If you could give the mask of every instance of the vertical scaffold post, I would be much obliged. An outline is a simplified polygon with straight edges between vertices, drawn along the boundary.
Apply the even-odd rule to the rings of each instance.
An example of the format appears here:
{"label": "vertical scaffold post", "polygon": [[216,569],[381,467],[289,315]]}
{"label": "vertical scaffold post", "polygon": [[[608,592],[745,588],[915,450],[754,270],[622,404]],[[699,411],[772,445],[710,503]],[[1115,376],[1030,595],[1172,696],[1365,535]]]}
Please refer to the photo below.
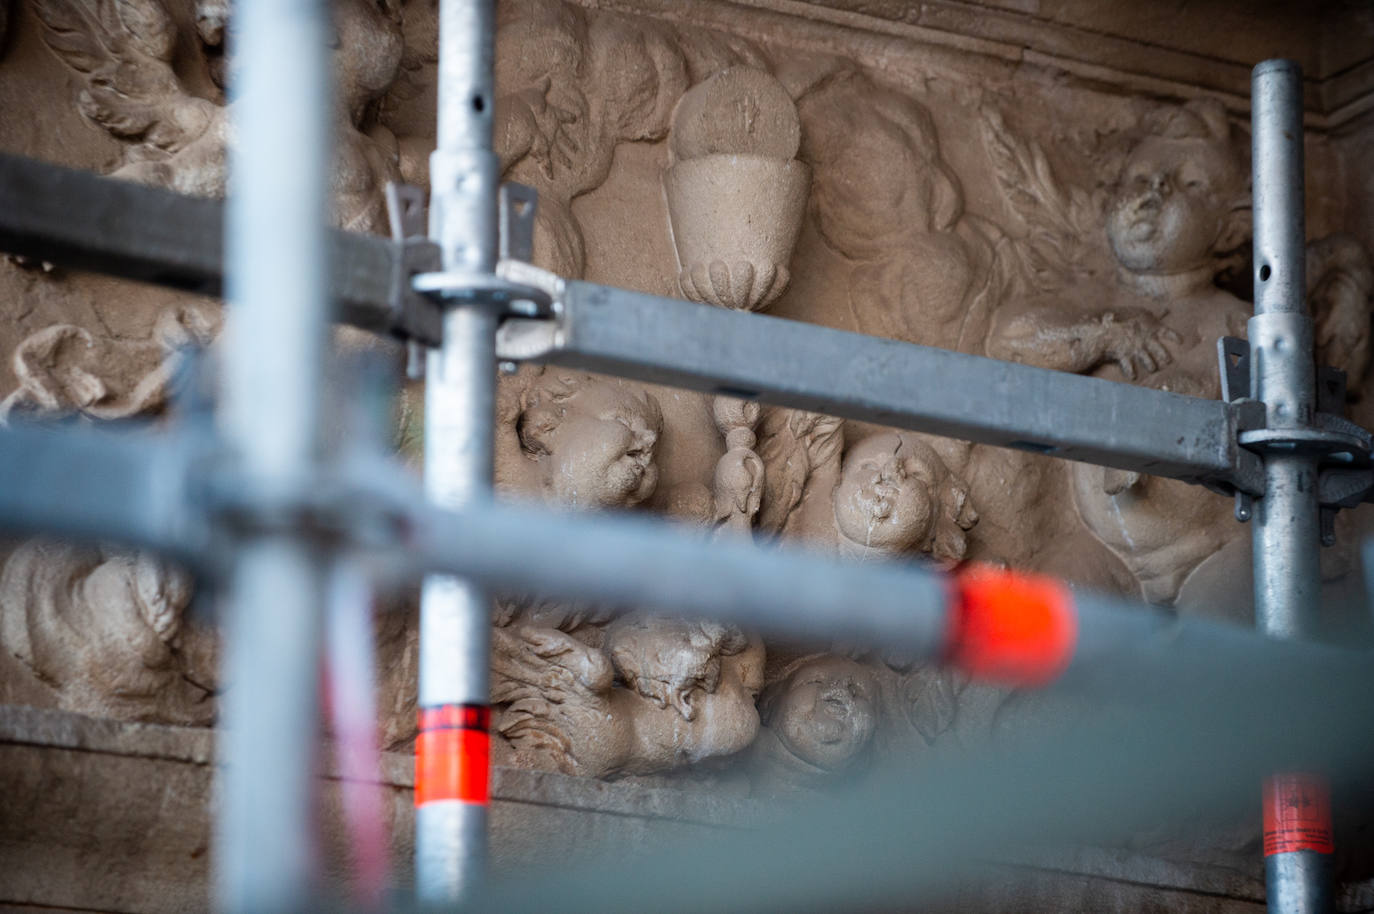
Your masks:
{"label": "vertical scaffold post", "polygon": [[[475,582],[433,576],[424,582],[421,606],[419,684],[420,731],[416,749],[416,886],[422,902],[454,902],[470,895],[485,868],[488,789],[489,665],[489,595]],[[492,151],[494,0],[441,0],[437,147],[431,159],[431,235],[441,248],[443,270],[450,275],[492,273],[498,250],[497,217],[498,163]],[[489,304],[454,298],[445,304],[442,348],[429,354],[426,370],[425,429],[425,487],[431,499],[439,505],[456,506],[491,497],[496,316]]]}
{"label": "vertical scaffold post", "polygon": [[[225,442],[257,495],[286,494],[310,482],[321,450],[320,401],[329,312],[326,290],[330,99],[326,0],[246,0],[235,10],[233,105],[236,142],[232,148],[226,239],[228,308],[219,423]],[[234,557],[225,606],[227,683],[218,748],[223,765],[215,861],[216,906],[225,913],[300,910],[310,902],[315,845],[311,829],[315,748],[318,741],[319,652],[325,580],[321,558],[297,531],[261,528],[246,530]]]}
{"label": "vertical scaffold post", "polygon": [[[1269,60],[1256,66],[1252,75],[1252,107],[1255,315],[1248,323],[1254,397],[1265,404],[1268,429],[1302,429],[1312,425],[1316,401],[1313,331],[1305,300],[1304,138],[1301,70],[1292,60]],[[1265,495],[1257,501],[1253,534],[1256,618],[1259,628],[1275,638],[1300,638],[1315,632],[1320,580],[1319,565],[1320,533],[1316,456],[1271,448],[1264,453]],[[1309,774],[1279,774],[1264,786],[1264,844],[1269,911],[1275,914],[1314,914],[1331,910],[1329,798],[1322,778]]]}

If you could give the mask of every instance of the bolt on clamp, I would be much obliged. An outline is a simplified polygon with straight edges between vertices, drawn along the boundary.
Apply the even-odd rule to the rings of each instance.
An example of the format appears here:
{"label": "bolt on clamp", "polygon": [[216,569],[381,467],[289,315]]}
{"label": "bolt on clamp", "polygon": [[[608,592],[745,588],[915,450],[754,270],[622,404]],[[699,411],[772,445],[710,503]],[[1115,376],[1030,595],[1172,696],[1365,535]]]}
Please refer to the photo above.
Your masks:
{"label": "bolt on clamp", "polygon": [[[1318,497],[1321,513],[1322,544],[1334,545],[1334,518],[1337,510],[1355,506],[1374,497],[1374,434],[1343,416],[1346,394],[1346,374],[1331,366],[1318,367],[1316,409],[1307,419],[1284,427],[1270,427],[1264,404],[1251,398],[1251,344],[1237,337],[1224,337],[1217,340],[1222,384],[1222,399],[1237,408],[1236,441],[1240,448],[1255,454],[1306,454],[1318,457]],[[1244,522],[1251,519],[1253,498],[1264,493],[1233,485],[1223,494],[1235,494],[1237,520]]]}

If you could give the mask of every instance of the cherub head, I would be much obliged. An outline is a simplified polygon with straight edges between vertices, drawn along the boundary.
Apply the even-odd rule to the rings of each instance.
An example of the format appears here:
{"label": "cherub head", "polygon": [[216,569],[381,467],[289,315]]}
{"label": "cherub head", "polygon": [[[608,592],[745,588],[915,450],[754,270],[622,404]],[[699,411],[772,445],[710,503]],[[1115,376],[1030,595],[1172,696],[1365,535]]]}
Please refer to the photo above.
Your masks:
{"label": "cherub head", "polygon": [[965,532],[977,522],[977,515],[968,499],[968,486],[951,472],[931,447],[909,433],[886,431],[868,436],[850,447],[844,457],[841,477],[831,496],[836,527],[846,541],[876,552],[891,554],[914,550],[930,553],[939,559],[956,562],[962,559],[966,550]]}
{"label": "cherub head", "polygon": [[1200,100],[1164,112],[1147,125],[1149,133],[1130,153],[1108,206],[1106,223],[1109,242],[1119,265],[1131,273],[1158,275],[1182,274],[1216,265],[1217,261],[1245,243],[1250,229],[1250,201],[1244,151],[1235,143],[1223,106],[1214,100]]}
{"label": "cherub head", "polygon": [[522,394],[517,429],[522,450],[542,464],[541,486],[548,498],[568,506],[589,508],[628,507],[644,501],[654,490],[659,476],[653,453],[662,427],[662,413],[655,398],[614,381],[547,370]]}
{"label": "cherub head", "polygon": [[721,682],[722,658],[742,654],[752,643],[738,628],[707,622],[691,622],[678,619],[632,615],[619,618],[607,628],[604,646],[625,685],[662,708],[672,706],[686,722],[696,719],[700,698],[716,693]]}
{"label": "cherub head", "polygon": [[872,671],[864,665],[843,656],[821,655],[794,660],[780,679],[766,689],[760,701],[760,715],[764,726],[771,730],[783,747],[802,761],[828,772],[842,772],[859,759],[871,741],[877,724],[878,682]]}

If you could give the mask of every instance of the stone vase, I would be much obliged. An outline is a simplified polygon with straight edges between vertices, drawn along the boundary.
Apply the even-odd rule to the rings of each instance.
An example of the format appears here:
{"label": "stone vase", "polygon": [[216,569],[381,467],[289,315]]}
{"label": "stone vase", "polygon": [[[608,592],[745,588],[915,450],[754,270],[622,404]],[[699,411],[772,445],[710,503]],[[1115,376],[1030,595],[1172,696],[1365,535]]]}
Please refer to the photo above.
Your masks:
{"label": "stone vase", "polygon": [[679,263],[679,282],[683,295],[693,300],[739,310],[759,311],[768,307],[784,292],[790,278],[788,264],[799,233],[810,183],[810,169],[798,160],[785,161],[759,156],[719,153],[677,162],[663,174],[673,240]]}

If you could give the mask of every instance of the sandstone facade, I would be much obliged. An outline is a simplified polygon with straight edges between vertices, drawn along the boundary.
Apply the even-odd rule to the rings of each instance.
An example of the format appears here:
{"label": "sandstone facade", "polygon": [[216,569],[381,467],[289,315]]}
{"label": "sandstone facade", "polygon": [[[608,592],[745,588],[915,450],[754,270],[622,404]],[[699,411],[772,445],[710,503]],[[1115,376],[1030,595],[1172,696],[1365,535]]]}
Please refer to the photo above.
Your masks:
{"label": "sandstone facade", "polygon": [[[1215,338],[1243,335],[1249,311],[1248,66],[1268,56],[1298,57],[1307,71],[1309,286],[1321,360],[1348,372],[1350,414],[1367,427],[1374,419],[1367,394],[1374,278],[1374,12],[1359,4],[1323,3],[1299,17],[1283,4],[1202,3],[1165,13],[1065,0],[961,2],[501,0],[497,41],[496,145],[504,175],[539,191],[534,263],[570,277],[1206,397],[1219,396]],[[969,560],[1044,571],[1083,586],[1249,623],[1249,536],[1225,498],[1176,482],[833,419],[822,415],[527,365],[502,379],[497,412],[497,490],[566,510],[652,512],[730,542],[794,541],[853,560],[890,555],[949,567]],[[502,599],[493,615],[494,756],[499,765],[617,781],[623,799],[666,788],[730,796],[739,810],[862,775],[873,761],[944,745],[977,746],[1033,705],[906,659],[835,644],[773,644],[731,627],[641,616],[629,609]],[[229,125],[223,87],[234,66],[223,39],[233,5],[216,0],[0,0],[0,149],[197,195],[224,196]],[[69,730],[88,725],[136,741],[137,725],[212,727],[215,712],[217,639],[189,579],[148,556],[35,542],[10,544],[0,566],[0,703],[47,710]],[[10,258],[0,264],[0,419],[70,417],[89,422],[165,416],[177,347],[215,344],[219,303]],[[382,186],[395,179],[424,186],[433,142],[437,25],[433,0],[336,0],[334,222],[353,231],[386,231]],[[415,608],[403,593],[377,625],[383,749],[404,754],[414,736]],[[63,739],[13,738],[17,791],[44,777],[116,784],[140,763],[75,764]],[[1142,836],[1130,852],[1254,872],[1253,836],[1242,828],[1201,851]],[[140,894],[44,896],[34,880],[0,878],[0,901],[161,910]],[[1358,586],[1354,546],[1368,519],[1346,511],[1323,566],[1333,599]],[[1021,880],[1029,898],[1105,911],[1076,880],[1136,880],[1086,868],[1053,889],[1043,874]],[[397,450],[418,459],[421,397],[414,384],[398,395]],[[206,800],[204,761],[177,757],[185,783],[187,809]],[[1208,884],[1146,876],[1151,904]],[[15,867],[33,866],[23,829],[8,829]],[[1352,612],[1329,619],[1332,631],[1366,637],[1365,623]],[[1254,894],[1229,887],[1235,910],[1248,910]],[[372,345],[341,331],[340,349]],[[42,840],[62,845],[60,822]]]}

